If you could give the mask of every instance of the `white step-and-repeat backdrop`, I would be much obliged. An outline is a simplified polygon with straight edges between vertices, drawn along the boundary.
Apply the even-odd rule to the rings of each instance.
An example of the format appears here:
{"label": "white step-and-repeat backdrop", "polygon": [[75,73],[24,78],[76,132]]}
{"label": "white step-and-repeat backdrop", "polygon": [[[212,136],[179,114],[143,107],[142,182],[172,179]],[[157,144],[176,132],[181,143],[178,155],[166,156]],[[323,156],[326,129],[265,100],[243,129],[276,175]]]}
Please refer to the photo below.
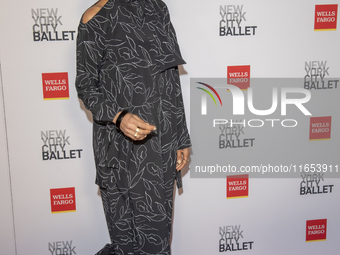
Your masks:
{"label": "white step-and-repeat backdrop", "polygon": [[[188,64],[181,68],[182,88],[193,145],[190,166],[183,171],[184,188],[176,191],[172,243],[172,255],[206,255],[230,253],[245,254],[339,254],[338,246],[340,223],[339,161],[340,133],[339,93],[340,87],[340,31],[338,17],[338,0],[330,1],[288,1],[166,0],[176,29],[183,56]],[[95,1],[89,0],[60,1],[28,0],[24,1],[2,1],[0,5],[0,61],[1,65],[0,116],[0,194],[1,200],[0,237],[0,255],[46,254],[67,255],[73,254],[90,255],[98,251],[109,239],[98,189],[94,183],[95,173],[91,143],[92,118],[77,97],[74,86],[75,72],[75,43],[77,26],[81,15]]]}

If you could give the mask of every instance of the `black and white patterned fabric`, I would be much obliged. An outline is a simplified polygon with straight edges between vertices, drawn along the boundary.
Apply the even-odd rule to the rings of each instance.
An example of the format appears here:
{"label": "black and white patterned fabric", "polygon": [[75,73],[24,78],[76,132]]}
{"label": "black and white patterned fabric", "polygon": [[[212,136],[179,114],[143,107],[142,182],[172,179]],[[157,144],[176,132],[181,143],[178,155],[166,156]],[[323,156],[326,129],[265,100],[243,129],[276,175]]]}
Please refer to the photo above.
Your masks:
{"label": "black and white patterned fabric", "polygon": [[[166,5],[161,0],[109,0],[101,10],[86,24],[80,23],[78,30],[77,45],[77,69],[76,86],[79,98],[83,101],[85,106],[93,115],[93,144],[96,167],[96,183],[100,186],[106,218],[112,243],[107,245],[97,254],[104,255],[110,254],[123,255],[170,254],[170,239],[174,183],[176,179],[178,187],[182,186],[180,172],[176,171],[176,151],[191,146],[190,140],[186,124],[177,66],[185,63],[181,56],[174,31]],[[116,114],[121,110],[126,110],[158,128],[142,141],[134,142],[118,131],[112,121]]]}

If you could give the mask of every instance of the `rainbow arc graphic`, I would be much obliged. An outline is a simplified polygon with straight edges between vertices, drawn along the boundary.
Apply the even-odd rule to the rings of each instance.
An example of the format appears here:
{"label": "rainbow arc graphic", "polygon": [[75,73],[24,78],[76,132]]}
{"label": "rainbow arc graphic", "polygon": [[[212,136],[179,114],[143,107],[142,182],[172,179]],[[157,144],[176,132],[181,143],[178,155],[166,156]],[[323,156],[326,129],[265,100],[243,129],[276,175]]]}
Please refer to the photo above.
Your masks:
{"label": "rainbow arc graphic", "polygon": [[[217,97],[218,98],[221,105],[222,107],[222,102],[220,97],[216,90],[211,86],[207,84],[200,82],[196,82],[198,83],[205,86],[210,89],[210,90],[214,92],[214,93]],[[216,105],[217,105],[216,101],[213,95],[207,90],[203,88],[199,87],[197,87],[197,88],[202,90],[206,92],[213,100],[215,104]]]}

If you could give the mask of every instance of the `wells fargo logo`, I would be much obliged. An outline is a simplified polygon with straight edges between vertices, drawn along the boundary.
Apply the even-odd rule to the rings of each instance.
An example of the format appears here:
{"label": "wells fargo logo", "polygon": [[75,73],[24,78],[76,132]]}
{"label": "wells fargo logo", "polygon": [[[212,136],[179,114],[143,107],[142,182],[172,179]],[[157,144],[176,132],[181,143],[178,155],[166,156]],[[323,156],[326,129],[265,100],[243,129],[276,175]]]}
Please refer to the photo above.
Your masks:
{"label": "wells fargo logo", "polygon": [[43,94],[44,100],[52,100],[65,99],[69,99],[69,89],[68,74],[67,72],[64,72],[60,73],[43,73],[42,76],[43,90]]}
{"label": "wells fargo logo", "polygon": [[317,31],[327,31],[336,30],[337,26],[337,19],[338,5],[336,4],[331,4],[327,5],[316,5],[315,7],[315,11],[314,30]]}
{"label": "wells fargo logo", "polygon": [[51,213],[55,213],[76,212],[75,190],[75,189],[76,188],[72,187],[70,188],[64,188],[52,189],[50,190],[51,208]]}
{"label": "wells fargo logo", "polygon": [[234,85],[241,89],[242,90],[246,90],[249,88],[250,84],[250,65],[246,65],[242,66],[229,66],[227,67],[228,79],[228,84]]}
{"label": "wells fargo logo", "polygon": [[227,176],[227,189],[226,193],[227,199],[236,198],[243,198],[248,197],[249,178],[247,174],[245,175],[237,175]]}
{"label": "wells fargo logo", "polygon": [[323,241],[327,240],[326,239],[327,229],[327,219],[318,219],[316,220],[307,220],[306,225],[306,242]]}
{"label": "wells fargo logo", "polygon": [[323,117],[311,117],[310,120],[310,135],[309,137],[310,141],[321,140],[329,140],[331,137],[331,116],[327,116]]}

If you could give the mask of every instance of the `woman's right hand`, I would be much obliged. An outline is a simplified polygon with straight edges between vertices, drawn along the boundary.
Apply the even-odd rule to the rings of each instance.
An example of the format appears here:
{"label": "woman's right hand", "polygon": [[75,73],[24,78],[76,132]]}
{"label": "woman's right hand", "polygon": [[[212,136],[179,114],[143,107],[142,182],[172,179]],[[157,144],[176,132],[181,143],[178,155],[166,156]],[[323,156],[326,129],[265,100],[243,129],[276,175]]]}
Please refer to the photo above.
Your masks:
{"label": "woman's right hand", "polygon": [[[149,134],[153,131],[156,130],[156,127],[147,123],[134,114],[128,113],[122,118],[120,125],[120,130],[127,136],[133,140],[137,141],[139,140],[143,140]],[[119,112],[114,119],[113,122],[116,123],[116,121],[121,112]]]}

